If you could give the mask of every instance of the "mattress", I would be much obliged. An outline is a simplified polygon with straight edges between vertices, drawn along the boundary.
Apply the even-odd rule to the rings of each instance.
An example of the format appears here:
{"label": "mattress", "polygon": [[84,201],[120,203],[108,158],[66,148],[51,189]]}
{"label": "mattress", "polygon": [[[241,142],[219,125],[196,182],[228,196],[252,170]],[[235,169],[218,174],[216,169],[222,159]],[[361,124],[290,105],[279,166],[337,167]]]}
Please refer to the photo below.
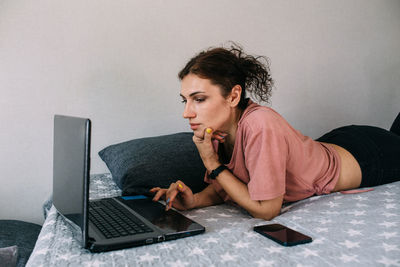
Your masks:
{"label": "mattress", "polygon": [[[71,227],[48,201],[44,206],[46,219],[27,266],[233,266],[400,266],[400,182],[375,187],[373,191],[357,194],[334,193],[329,195],[317,196],[293,203],[283,208],[281,214],[271,221],[252,218],[245,210],[235,206],[224,204],[181,212],[206,227],[206,233],[177,240],[144,246],[102,253],[91,253],[80,246],[79,238]],[[314,242],[291,247],[284,247],[253,231],[254,226],[272,223],[280,223],[312,237]],[[92,199],[117,196],[122,193],[114,183],[110,174],[91,175],[90,194]]]}

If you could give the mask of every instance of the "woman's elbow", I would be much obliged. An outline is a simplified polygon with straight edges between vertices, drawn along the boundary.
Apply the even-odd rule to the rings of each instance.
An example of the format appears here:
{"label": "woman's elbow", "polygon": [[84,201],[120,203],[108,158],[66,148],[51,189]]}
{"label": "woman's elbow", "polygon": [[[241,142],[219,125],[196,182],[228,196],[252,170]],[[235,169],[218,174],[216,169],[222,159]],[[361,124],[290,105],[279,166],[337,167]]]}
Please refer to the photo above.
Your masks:
{"label": "woman's elbow", "polygon": [[251,212],[250,213],[253,217],[262,219],[267,221],[271,220],[280,214],[280,212],[282,204],[282,198],[280,197],[278,198],[273,200],[259,201],[257,207]]}
{"label": "woman's elbow", "polygon": [[264,220],[269,221],[273,219],[274,218],[279,215],[279,212],[266,212],[262,213],[258,212],[255,212],[250,214],[255,218],[263,219]]}

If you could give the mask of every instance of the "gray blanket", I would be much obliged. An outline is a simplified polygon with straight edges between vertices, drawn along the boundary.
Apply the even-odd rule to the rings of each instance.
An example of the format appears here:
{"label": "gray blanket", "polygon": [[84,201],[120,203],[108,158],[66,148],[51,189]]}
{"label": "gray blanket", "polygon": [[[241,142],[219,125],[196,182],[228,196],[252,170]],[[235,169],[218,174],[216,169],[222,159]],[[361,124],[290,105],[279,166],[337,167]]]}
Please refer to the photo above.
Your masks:
{"label": "gray blanket", "polygon": [[[34,250],[26,266],[231,266],[400,266],[400,182],[390,184],[376,187],[374,191],[358,194],[347,194],[335,193],[330,195],[314,197],[286,206],[280,215],[270,222],[252,218],[248,213],[239,208],[225,204],[188,211],[183,213],[206,227],[206,233],[199,235],[162,243],[104,253],[93,254],[81,247],[69,224],[64,221],[53,206],[46,212],[47,216]],[[270,223],[280,223],[313,237],[312,243],[289,247],[284,247],[252,231],[253,226]],[[93,175],[90,190],[91,198],[118,196],[120,191],[113,182],[109,174]]]}

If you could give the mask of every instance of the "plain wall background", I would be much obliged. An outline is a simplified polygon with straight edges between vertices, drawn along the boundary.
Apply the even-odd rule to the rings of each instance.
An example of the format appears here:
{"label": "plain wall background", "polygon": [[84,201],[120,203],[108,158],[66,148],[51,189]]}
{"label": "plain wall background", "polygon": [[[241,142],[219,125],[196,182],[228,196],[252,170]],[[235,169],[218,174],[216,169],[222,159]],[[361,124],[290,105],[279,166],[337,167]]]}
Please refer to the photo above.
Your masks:
{"label": "plain wall background", "polygon": [[176,74],[193,55],[203,49],[224,44],[230,40],[240,43],[248,53],[269,56],[275,85],[271,103],[293,126],[314,139],[332,128],[348,124],[368,124],[388,128],[400,109],[400,1],[347,1],[262,1],[232,0],[106,1],[0,0],[0,215],[0,219],[18,219],[40,223],[44,222],[40,205],[50,196],[52,189],[52,163],[53,115],[57,113],[91,118],[93,123],[92,146],[92,173],[107,173],[107,168],[97,155],[98,151],[107,145],[135,138],[190,130],[187,122],[181,118],[183,109],[179,95],[180,85]]}

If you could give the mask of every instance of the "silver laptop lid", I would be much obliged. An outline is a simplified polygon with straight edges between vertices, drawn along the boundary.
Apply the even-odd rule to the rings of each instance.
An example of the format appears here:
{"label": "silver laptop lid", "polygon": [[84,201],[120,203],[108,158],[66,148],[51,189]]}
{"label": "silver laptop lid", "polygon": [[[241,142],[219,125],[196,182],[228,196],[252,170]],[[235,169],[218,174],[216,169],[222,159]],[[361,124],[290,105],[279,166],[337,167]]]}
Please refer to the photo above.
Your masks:
{"label": "silver laptop lid", "polygon": [[87,248],[88,240],[88,212],[89,190],[90,160],[91,121],[86,118],[81,118],[58,115],[54,115],[54,136],[53,159],[53,203],[56,208],[64,217],[77,226],[82,234],[82,246]]}

